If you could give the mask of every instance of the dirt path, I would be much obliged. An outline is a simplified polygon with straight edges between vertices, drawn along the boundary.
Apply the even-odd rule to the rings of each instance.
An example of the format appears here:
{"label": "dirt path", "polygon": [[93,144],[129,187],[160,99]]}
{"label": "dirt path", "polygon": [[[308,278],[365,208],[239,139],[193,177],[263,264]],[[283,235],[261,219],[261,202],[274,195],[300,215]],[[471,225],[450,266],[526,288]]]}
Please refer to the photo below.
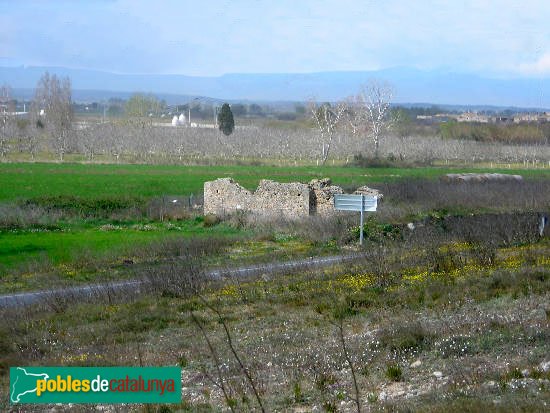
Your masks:
{"label": "dirt path", "polygon": [[[148,290],[149,281],[143,279],[139,280],[132,280],[104,283],[100,283],[69,287],[46,290],[0,295],[0,308],[11,308],[26,307],[38,304],[61,302],[71,299],[80,300],[92,300],[99,297],[113,297],[118,295],[135,296],[143,293]],[[260,275],[264,273],[288,273],[298,270],[313,267],[323,267],[355,260],[365,255],[359,254],[340,255],[324,257],[311,257],[304,259],[270,263],[230,269],[223,269],[212,270],[206,273],[206,277],[213,280],[219,280],[227,278],[243,278]]]}

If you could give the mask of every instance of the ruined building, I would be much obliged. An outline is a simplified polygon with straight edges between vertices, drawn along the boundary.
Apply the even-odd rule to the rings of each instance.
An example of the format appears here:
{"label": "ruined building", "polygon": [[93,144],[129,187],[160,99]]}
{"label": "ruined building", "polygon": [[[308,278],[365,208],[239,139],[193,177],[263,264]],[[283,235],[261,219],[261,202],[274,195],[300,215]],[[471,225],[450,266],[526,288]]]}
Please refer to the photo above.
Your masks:
{"label": "ruined building", "polygon": [[[334,213],[334,195],[344,193],[341,187],[331,185],[330,179],[313,180],[309,184],[297,183],[281,183],[268,180],[261,180],[256,191],[251,192],[229,178],[222,178],[204,183],[204,214],[212,214],[223,216],[240,210],[267,217],[281,217],[295,219],[315,215],[327,216]],[[377,191],[363,186],[355,193],[363,193],[370,195],[382,196]]]}

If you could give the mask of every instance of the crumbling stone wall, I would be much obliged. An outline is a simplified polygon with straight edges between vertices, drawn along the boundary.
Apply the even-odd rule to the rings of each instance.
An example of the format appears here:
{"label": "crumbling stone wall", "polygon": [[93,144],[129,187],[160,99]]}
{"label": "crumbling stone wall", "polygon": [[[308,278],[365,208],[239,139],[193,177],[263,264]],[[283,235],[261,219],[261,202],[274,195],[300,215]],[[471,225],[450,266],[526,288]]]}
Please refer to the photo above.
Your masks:
{"label": "crumbling stone wall", "polygon": [[222,178],[204,183],[204,213],[222,216],[240,210],[246,211],[260,215],[279,216],[289,218],[298,218],[310,215],[310,190],[307,184],[295,183],[280,183],[268,180],[261,180],[257,189],[254,194],[229,178]]}
{"label": "crumbling stone wall", "polygon": [[277,216],[281,216],[289,218],[295,218],[304,217],[310,215],[310,190],[307,184],[297,183],[280,183],[269,180],[261,180],[257,189],[253,195],[253,200],[248,209],[253,213],[262,215]]}
{"label": "crumbling stone wall", "polygon": [[[212,214],[223,216],[241,210],[255,214],[272,218],[280,217],[296,219],[314,215],[329,216],[335,213],[334,206],[334,195],[344,193],[341,187],[332,185],[330,179],[326,178],[312,181],[308,184],[298,183],[280,183],[269,180],[261,180],[255,192],[251,192],[229,178],[222,178],[204,183],[204,214]],[[366,187],[358,189],[367,194],[371,195],[375,192],[379,197],[383,196],[376,191]]]}
{"label": "crumbling stone wall", "polygon": [[213,214],[222,216],[226,214],[234,212],[238,210],[249,210],[253,198],[252,193],[237,183],[231,178],[221,178],[214,181],[204,182],[204,214]]}
{"label": "crumbling stone wall", "polygon": [[317,215],[326,216],[334,213],[334,194],[343,194],[344,192],[342,188],[338,186],[331,185],[331,180],[328,178],[318,180],[313,180],[309,183],[312,193],[310,207],[310,211],[311,215]]}

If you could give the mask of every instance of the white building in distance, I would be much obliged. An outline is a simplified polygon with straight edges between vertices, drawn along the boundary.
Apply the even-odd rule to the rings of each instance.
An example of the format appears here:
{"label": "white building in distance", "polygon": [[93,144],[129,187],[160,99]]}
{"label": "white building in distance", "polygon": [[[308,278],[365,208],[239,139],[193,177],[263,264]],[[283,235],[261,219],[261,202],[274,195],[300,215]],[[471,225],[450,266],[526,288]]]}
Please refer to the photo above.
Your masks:
{"label": "white building in distance", "polygon": [[180,113],[179,118],[176,114],[172,119],[172,123],[171,121],[172,126],[176,127],[177,126],[184,126],[186,122],[185,115]]}

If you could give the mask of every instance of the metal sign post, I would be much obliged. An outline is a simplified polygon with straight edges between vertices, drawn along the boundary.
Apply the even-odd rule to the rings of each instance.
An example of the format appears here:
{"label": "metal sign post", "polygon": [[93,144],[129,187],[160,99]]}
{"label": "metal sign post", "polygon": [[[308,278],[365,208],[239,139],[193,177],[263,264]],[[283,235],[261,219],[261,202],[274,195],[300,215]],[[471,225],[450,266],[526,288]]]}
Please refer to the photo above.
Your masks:
{"label": "metal sign post", "polygon": [[363,236],[364,228],[363,230],[364,222],[364,218],[363,220],[364,214],[364,196],[365,195],[361,194],[361,201],[360,220],[360,245],[363,245]]}
{"label": "metal sign post", "polygon": [[363,245],[363,238],[364,212],[375,212],[377,208],[377,197],[366,196],[363,194],[356,195],[340,194],[336,194],[334,197],[334,209],[342,211],[360,211],[360,245]]}

